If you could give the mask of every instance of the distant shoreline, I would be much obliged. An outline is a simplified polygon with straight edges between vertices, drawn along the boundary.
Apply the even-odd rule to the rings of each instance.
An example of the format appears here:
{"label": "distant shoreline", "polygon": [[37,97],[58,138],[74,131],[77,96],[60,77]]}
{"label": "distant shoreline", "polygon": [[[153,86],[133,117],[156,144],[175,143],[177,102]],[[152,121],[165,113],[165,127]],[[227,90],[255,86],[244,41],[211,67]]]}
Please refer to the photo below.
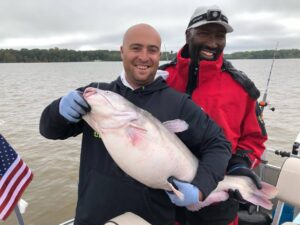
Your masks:
{"label": "distant shoreline", "polygon": [[[54,48],[49,49],[23,49],[19,50],[9,49],[0,49],[0,63],[15,63],[19,62],[23,63],[30,62],[30,63],[37,62],[82,62],[105,61],[121,61],[120,52],[118,51],[101,50],[87,51],[79,51],[64,49]],[[274,50],[263,50],[259,51],[249,51],[235,52],[230,54],[226,54],[223,56],[227,59],[272,59],[274,55]],[[282,49],[275,52],[275,58],[279,59],[283,59],[300,58],[300,49]],[[162,52],[161,57],[161,61],[168,61],[176,57],[176,52],[170,51],[172,52]]]}

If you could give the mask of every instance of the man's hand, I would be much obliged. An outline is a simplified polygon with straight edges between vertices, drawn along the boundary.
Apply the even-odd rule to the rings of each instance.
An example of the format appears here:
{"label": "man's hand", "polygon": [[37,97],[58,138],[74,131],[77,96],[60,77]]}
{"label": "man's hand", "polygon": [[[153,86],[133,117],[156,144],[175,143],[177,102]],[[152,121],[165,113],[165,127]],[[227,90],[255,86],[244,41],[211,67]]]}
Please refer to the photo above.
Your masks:
{"label": "man's hand", "polygon": [[59,105],[59,113],[66,119],[70,122],[71,122],[75,123],[79,121],[83,115],[85,115],[89,110],[90,112],[90,107],[86,101],[85,101],[80,92],[74,90],[72,91],[71,91],[66,95],[61,98]]}
{"label": "man's hand", "polygon": [[[228,175],[246,176],[250,178],[258,189],[261,189],[262,187],[260,179],[253,171],[242,164],[237,164],[228,169],[227,174]],[[230,197],[231,198],[236,200],[241,203],[246,203],[246,202],[243,198],[239,190],[229,190],[228,193]]]}
{"label": "man's hand", "polygon": [[182,206],[187,207],[187,206],[195,204],[199,202],[199,189],[195,186],[191,184],[186,182],[180,181],[174,178],[170,178],[168,179],[177,190],[183,194],[183,198],[181,198],[176,195],[172,192],[170,192],[166,191],[169,197],[172,202],[173,203],[178,206]]}
{"label": "man's hand", "polygon": [[262,187],[260,178],[250,169],[248,168],[244,165],[240,164],[236,164],[227,170],[227,175],[231,175],[246,176],[250,178],[252,178],[251,179],[258,189],[261,189]]}

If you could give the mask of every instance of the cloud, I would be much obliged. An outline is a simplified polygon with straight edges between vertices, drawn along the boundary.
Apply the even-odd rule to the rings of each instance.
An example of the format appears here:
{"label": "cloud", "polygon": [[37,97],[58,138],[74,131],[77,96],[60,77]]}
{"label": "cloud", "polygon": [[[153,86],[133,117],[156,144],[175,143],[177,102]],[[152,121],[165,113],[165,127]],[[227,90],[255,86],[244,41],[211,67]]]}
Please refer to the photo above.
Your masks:
{"label": "cloud", "polygon": [[142,22],[151,24],[160,32],[165,49],[169,51],[177,51],[185,42],[184,32],[190,17],[197,6],[211,4],[217,4],[224,10],[234,28],[234,32],[228,35],[226,51],[229,52],[241,50],[272,49],[277,40],[283,48],[300,48],[300,29],[299,25],[300,21],[300,0],[267,0],[263,1],[259,0],[246,1],[232,0],[212,0],[208,3],[203,1],[195,0],[184,1],[176,0],[153,1],[149,0],[129,0],[125,1],[113,0],[106,1],[102,0],[63,0],[11,0],[0,2],[0,48],[50,48],[54,47],[76,49],[99,49],[118,50],[124,33],[129,26]]}

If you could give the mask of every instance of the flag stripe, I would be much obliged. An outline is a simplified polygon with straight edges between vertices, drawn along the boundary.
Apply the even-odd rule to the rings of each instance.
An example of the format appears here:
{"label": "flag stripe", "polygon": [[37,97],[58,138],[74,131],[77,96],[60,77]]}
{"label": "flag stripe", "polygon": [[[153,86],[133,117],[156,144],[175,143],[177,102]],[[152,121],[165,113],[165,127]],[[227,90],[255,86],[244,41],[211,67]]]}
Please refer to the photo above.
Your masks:
{"label": "flag stripe", "polygon": [[26,174],[25,175],[25,176],[18,185],[13,193],[13,194],[8,203],[4,209],[0,214],[0,219],[5,220],[14,208],[18,201],[21,196],[32,179],[33,177],[33,175],[30,169],[27,167],[28,169]]}
{"label": "flag stripe", "polygon": [[[7,171],[1,179],[0,182],[0,190],[5,189],[4,186],[6,182],[7,184],[7,180],[11,179],[16,170],[16,166],[17,168],[17,170],[20,166],[20,164],[19,163],[21,159],[20,159],[19,155],[17,158]],[[19,165],[19,167],[17,166]]]}
{"label": "flag stripe", "polygon": [[[16,181],[20,176],[25,169],[26,167],[26,165],[21,162],[23,161],[20,161],[20,169],[17,170],[13,177],[9,180],[8,179],[8,183],[5,189],[3,189],[3,192],[0,198],[0,207],[8,196],[7,196],[12,188],[13,188],[13,186],[16,182]],[[0,209],[1,211],[1,207]]]}
{"label": "flag stripe", "polygon": [[28,170],[28,166],[27,168],[25,164],[23,164],[21,168],[11,180],[8,185],[5,191],[1,197],[0,200],[0,211],[4,209],[3,208],[7,203],[11,197],[14,191],[18,185],[22,180],[26,174]]}
{"label": "flag stripe", "polygon": [[14,178],[19,171],[20,173],[20,170],[24,164],[23,164],[22,160],[18,157],[17,164],[13,165],[14,169],[13,167],[11,171],[10,170],[8,175],[5,179],[4,176],[1,181],[5,181],[2,183],[2,187],[0,189],[0,204],[1,202],[1,197],[2,197],[4,192],[6,191],[9,184],[9,182],[10,184],[13,178],[14,180]]}
{"label": "flag stripe", "polygon": [[10,214],[17,204],[21,196],[29,184],[33,177],[33,174],[29,168],[5,139],[0,133],[0,220],[5,220]]}

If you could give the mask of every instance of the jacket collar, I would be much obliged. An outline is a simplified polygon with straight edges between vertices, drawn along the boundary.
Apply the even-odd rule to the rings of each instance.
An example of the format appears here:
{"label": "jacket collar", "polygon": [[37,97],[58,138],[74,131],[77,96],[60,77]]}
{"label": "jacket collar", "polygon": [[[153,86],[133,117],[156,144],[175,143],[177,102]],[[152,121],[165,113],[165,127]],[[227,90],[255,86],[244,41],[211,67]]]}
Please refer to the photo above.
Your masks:
{"label": "jacket collar", "polygon": [[[124,82],[124,78],[122,81],[122,76],[119,76],[116,81],[117,86],[119,87],[120,91],[123,96],[128,92],[139,94],[147,95],[152,93],[163,89],[168,88],[168,86],[164,78],[164,76],[157,76],[153,82],[149,84],[139,88],[133,90],[128,83]],[[168,75],[168,72],[162,71],[165,72],[161,74]]]}
{"label": "jacket collar", "polygon": [[[120,75],[120,78],[124,86],[125,86],[131,89],[132,90],[134,90],[134,88],[130,85],[126,79],[125,75],[126,75],[124,70],[123,70]],[[162,77],[165,81],[168,75],[168,72],[161,70],[157,70],[154,80],[152,83],[153,83],[157,78]]]}

